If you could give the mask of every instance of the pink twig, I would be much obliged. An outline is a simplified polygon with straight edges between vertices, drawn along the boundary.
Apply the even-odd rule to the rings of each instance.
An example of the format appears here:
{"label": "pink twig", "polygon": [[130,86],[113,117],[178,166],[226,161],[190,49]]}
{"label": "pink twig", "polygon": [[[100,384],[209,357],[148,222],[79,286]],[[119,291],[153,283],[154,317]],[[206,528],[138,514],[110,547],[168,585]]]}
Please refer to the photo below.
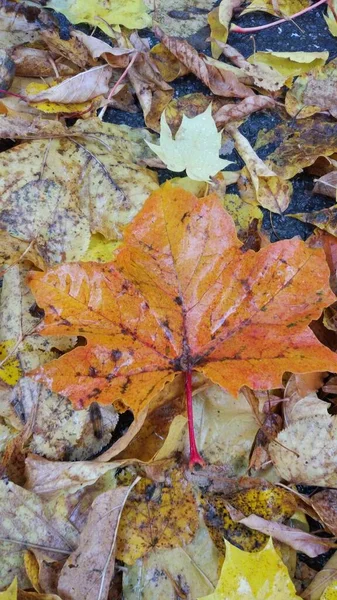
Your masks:
{"label": "pink twig", "polygon": [[7,90],[1,89],[0,88],[0,93],[2,94],[11,96],[16,97],[26,102],[27,102],[27,98],[19,94],[14,93]]}
{"label": "pink twig", "polygon": [[[114,94],[119,84],[123,81],[136,59],[139,53],[135,52],[130,62],[120,77],[110,91],[109,95],[107,99],[107,102],[109,102],[111,98]],[[101,112],[99,114],[99,118],[102,119],[104,115],[107,108],[107,104],[106,106],[102,108]]]}
{"label": "pink twig", "polygon": [[188,425],[190,448],[190,453],[189,466],[191,469],[196,465],[205,466],[205,462],[200,455],[197,448],[195,437],[193,417],[193,411],[192,388],[192,374],[190,370],[185,373],[185,382],[186,402],[188,421]]}
{"label": "pink twig", "polygon": [[232,25],[230,31],[237,33],[252,33],[260,31],[283,23],[289,21],[293,20],[293,19],[302,15],[310,11],[327,2],[327,0],[320,0],[312,5],[292,15],[287,18],[283,18],[271,23],[265,25],[248,28],[244,28],[237,25]]}

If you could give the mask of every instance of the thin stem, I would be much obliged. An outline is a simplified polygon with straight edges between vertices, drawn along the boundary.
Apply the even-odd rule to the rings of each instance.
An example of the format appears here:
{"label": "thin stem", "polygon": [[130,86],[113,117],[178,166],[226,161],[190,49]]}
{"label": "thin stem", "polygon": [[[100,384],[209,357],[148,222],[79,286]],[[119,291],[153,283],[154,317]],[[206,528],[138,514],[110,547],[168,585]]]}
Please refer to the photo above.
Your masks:
{"label": "thin stem", "polygon": [[115,91],[119,85],[124,79],[135,61],[138,55],[137,51],[132,57],[131,61],[130,62],[118,80],[112,88],[108,96],[106,106],[104,106],[98,116],[102,120],[108,105],[108,103],[113,95],[114,95]]}
{"label": "thin stem", "polygon": [[27,102],[27,98],[20,94],[14,93],[4,89],[0,89],[0,94],[2,94],[10,96],[16,97],[26,102]]}
{"label": "thin stem", "polygon": [[237,33],[251,33],[260,31],[283,23],[289,21],[293,20],[293,19],[302,15],[310,11],[327,2],[327,0],[320,0],[312,5],[292,15],[287,18],[283,18],[271,23],[265,25],[248,28],[244,28],[237,25],[232,25],[230,31]]}
{"label": "thin stem", "polygon": [[194,430],[193,411],[192,388],[192,374],[189,369],[185,374],[185,384],[186,402],[188,421],[189,440],[190,446],[190,452],[189,467],[192,469],[196,465],[205,466],[205,462],[200,455],[197,449]]}

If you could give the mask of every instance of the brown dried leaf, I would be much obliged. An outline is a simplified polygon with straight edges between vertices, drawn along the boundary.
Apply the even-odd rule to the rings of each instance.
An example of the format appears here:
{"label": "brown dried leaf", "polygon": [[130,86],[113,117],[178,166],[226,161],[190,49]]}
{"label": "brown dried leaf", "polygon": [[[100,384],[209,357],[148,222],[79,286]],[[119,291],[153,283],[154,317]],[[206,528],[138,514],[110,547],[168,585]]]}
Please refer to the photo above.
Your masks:
{"label": "brown dried leaf", "polygon": [[274,99],[268,96],[257,95],[245,98],[237,104],[228,104],[219,108],[213,116],[218,128],[220,128],[232,121],[241,121],[254,112],[269,109],[274,107],[275,103]]}
{"label": "brown dried leaf", "polygon": [[55,64],[51,57],[50,53],[46,50],[22,46],[19,46],[14,49],[11,56],[16,68],[16,75],[24,77],[52,77],[58,74],[61,76],[71,76],[77,74],[79,69],[69,63],[57,61],[57,72],[55,69]]}
{"label": "brown dried leaf", "polygon": [[129,487],[119,487],[101,494],[94,500],[89,513],[87,522],[81,534],[78,547],[69,557],[61,571],[58,584],[58,593],[67,600],[90,600],[94,598],[107,599],[110,587],[110,583],[113,576],[115,564],[114,555],[119,523],[122,511],[133,484]]}
{"label": "brown dried leaf", "polygon": [[244,98],[255,95],[252,90],[240,82],[236,76],[230,70],[220,69],[207,63],[187,41],[168,36],[159,28],[155,26],[154,31],[156,36],[180,62],[181,62],[197,77],[216,95],[227,97],[233,97]]}
{"label": "brown dried leaf", "polygon": [[334,199],[337,199],[336,195],[337,189],[337,171],[332,171],[319,178],[316,182],[312,193],[316,193],[326,195]]}
{"label": "brown dried leaf", "polygon": [[324,525],[329,529],[335,537],[337,534],[337,490],[329,489],[324,489],[310,497],[311,505],[319,516]]}

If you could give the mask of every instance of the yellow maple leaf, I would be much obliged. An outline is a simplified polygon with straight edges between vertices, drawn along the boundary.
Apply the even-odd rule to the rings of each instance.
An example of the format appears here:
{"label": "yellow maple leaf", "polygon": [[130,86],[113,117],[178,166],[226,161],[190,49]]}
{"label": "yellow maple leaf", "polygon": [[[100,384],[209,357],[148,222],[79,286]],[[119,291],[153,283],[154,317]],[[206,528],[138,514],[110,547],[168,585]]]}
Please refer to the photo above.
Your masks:
{"label": "yellow maple leaf", "polygon": [[337,598],[337,580],[333,580],[328,586],[325,590],[320,598],[320,600],[336,600]]}
{"label": "yellow maple leaf", "polygon": [[251,553],[240,550],[226,541],[226,556],[217,587],[213,594],[197,599],[200,600],[301,600],[296,594],[295,588],[290,578],[286,567],[273,547],[271,537],[264,549],[256,553]]}
{"label": "yellow maple leaf", "polygon": [[53,8],[57,11],[64,14],[73,24],[81,23],[85,22],[98,27],[108,34],[112,34],[110,26],[123,25],[129,29],[140,29],[146,27],[151,26],[152,19],[148,13],[147,8],[143,0],[125,0],[121,2],[118,0],[92,0],[89,2],[86,0],[52,0],[48,2],[48,7]]}

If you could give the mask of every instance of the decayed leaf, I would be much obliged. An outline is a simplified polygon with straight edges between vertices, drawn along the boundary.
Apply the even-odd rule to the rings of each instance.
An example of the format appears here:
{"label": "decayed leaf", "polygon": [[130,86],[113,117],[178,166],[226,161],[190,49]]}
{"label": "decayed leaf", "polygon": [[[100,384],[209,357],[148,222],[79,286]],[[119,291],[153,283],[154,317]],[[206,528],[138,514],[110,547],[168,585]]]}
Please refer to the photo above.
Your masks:
{"label": "decayed leaf", "polygon": [[212,117],[212,108],[210,104],[204,112],[191,119],[184,115],[180,126],[176,134],[174,140],[170,128],[166,120],[165,112],[162,113],[161,119],[160,142],[160,146],[147,142],[149,146],[165,164],[168,169],[175,172],[181,172],[186,170],[187,176],[193,180],[202,181],[210,181],[210,177],[215,175],[220,171],[230,164],[230,162],[219,158],[219,153],[221,146],[221,132],[218,133],[214,119]]}
{"label": "decayed leaf", "polygon": [[183,546],[191,542],[198,527],[199,519],[191,484],[187,482],[182,473],[176,470],[171,472],[168,483],[156,484],[147,479],[143,479],[135,486],[128,499],[122,513],[118,535],[116,557],[130,565],[150,551]]}
{"label": "decayed leaf", "polygon": [[[247,140],[234,126],[227,126],[227,130],[232,136],[235,142],[236,148],[240,155],[246,163],[246,170],[243,171],[241,176],[244,180],[247,171],[255,192],[255,202],[275,213],[281,214],[289,206],[291,188],[288,182],[274,172],[260,159]],[[240,190],[244,200],[246,198],[242,184]]]}
{"label": "decayed leaf", "polygon": [[216,95],[226,97],[234,97],[243,98],[254,95],[254,92],[248,87],[239,81],[235,74],[229,70],[224,69],[220,69],[208,63],[198,53],[187,41],[165,35],[157,26],[154,30],[156,36],[180,62],[181,62],[197,77]]}
{"label": "decayed leaf", "polygon": [[124,573],[123,580],[123,591],[125,600],[153,600],[154,591],[157,600],[176,600],[179,593],[184,597],[184,590],[188,589],[193,598],[212,592],[217,582],[222,558],[213,543],[205,526],[201,524],[192,541],[183,548],[177,547],[165,550],[156,550],[137,562]]}
{"label": "decayed leaf", "polygon": [[52,594],[47,594],[35,592],[29,592],[22,590],[18,590],[17,583],[17,578],[15,578],[8,588],[4,591],[0,593],[0,600],[62,600],[58,595]]}
{"label": "decayed leaf", "polygon": [[279,387],[284,371],[305,372],[316,370],[336,370],[337,360],[333,352],[321,345],[306,324],[319,316],[323,308],[335,299],[328,287],[328,269],[322,250],[310,249],[301,240],[283,241],[268,246],[259,252],[241,252],[233,222],[215,195],[199,199],[183,190],[167,184],[151,196],[125,232],[124,242],[114,262],[105,264],[89,263],[62,265],[45,273],[31,273],[30,284],[38,303],[46,312],[43,335],[69,334],[86,336],[87,344],[37,370],[34,377],[54,390],[69,397],[79,409],[95,401],[105,404],[114,403],[121,408],[128,406],[137,414],[179,372],[188,368],[201,373],[236,396],[244,383],[255,389]]}
{"label": "decayed leaf", "polygon": [[67,79],[60,83],[35,94],[28,93],[28,100],[35,103],[45,101],[68,104],[81,103],[92,99],[100,95],[105,95],[109,90],[108,84],[112,74],[111,66],[103,65],[88,70],[78,74],[71,78]]}
{"label": "decayed leaf", "polygon": [[285,100],[285,106],[287,111],[290,115],[299,119],[306,118],[318,112],[329,111],[332,116],[336,118],[337,116],[336,96],[337,90],[337,61],[332,61],[326,65],[309,72],[298,77],[291,90],[287,92]]}
{"label": "decayed leaf", "polygon": [[289,214],[289,216],[300,220],[301,221],[314,225],[320,229],[325,231],[335,236],[337,232],[337,205],[316,211],[314,211],[307,213]]}
{"label": "decayed leaf", "polygon": [[308,405],[307,397],[297,402],[292,413],[292,419],[288,426],[280,432],[275,442],[271,442],[269,449],[271,458],[280,476],[290,482],[333,487],[337,487],[336,463],[337,447],[337,438],[336,434],[337,424],[337,417],[329,415],[327,411],[329,404],[317,399],[314,403],[310,396]]}
{"label": "decayed leaf", "polygon": [[199,598],[199,600],[241,600],[245,598],[249,600],[301,600],[296,594],[295,588],[290,578],[286,567],[273,547],[271,539],[262,551],[255,553],[247,553],[226,542],[226,556],[219,581],[215,592],[207,597]]}
{"label": "decayed leaf", "polygon": [[9,47],[32,42],[40,37],[41,24],[48,27],[56,27],[50,14],[37,6],[32,7],[23,3],[11,2],[2,2],[0,9],[0,48],[8,49]]}
{"label": "decayed leaf", "polygon": [[0,138],[21,139],[41,138],[60,137],[64,136],[68,134],[67,129],[63,126],[61,122],[41,118],[41,117],[30,115],[28,113],[24,116],[0,116]]}
{"label": "decayed leaf", "polygon": [[315,116],[300,120],[295,119],[290,122],[282,123],[273,128],[266,133],[260,130],[255,147],[255,151],[268,143],[277,148],[270,154],[265,162],[276,174],[285,179],[289,179],[301,171],[306,167],[314,163],[319,156],[329,156],[337,151],[337,130],[335,122],[331,122],[331,118],[323,116]]}
{"label": "decayed leaf", "polygon": [[87,251],[90,241],[90,233],[100,232],[108,239],[117,239],[120,235],[121,226],[134,216],[149,193],[157,187],[156,178],[152,172],[134,164],[146,147],[143,139],[152,137],[143,130],[133,130],[125,126],[111,125],[95,119],[76,124],[72,130],[75,138],[69,139],[41,140],[19,145],[1,154],[0,165],[2,176],[0,187],[1,198],[0,203],[1,228],[27,243],[32,242],[37,252],[46,263],[53,263],[65,260],[78,260]]}
{"label": "decayed leaf", "polygon": [[48,0],[46,5],[65,15],[71,23],[75,24],[84,22],[98,27],[108,34],[111,34],[111,26],[122,25],[130,29],[140,29],[151,25],[151,18],[147,11],[146,6],[142,0],[125,0],[122,5],[118,0],[97,0],[87,3],[86,0]]}
{"label": "decayed leaf", "polygon": [[0,579],[2,587],[11,584],[13,576],[17,575],[20,587],[29,587],[24,567],[24,553],[27,548],[39,547],[59,559],[69,554],[73,549],[79,533],[61,513],[50,514],[37,495],[10,482],[0,481],[0,490],[1,507],[0,516],[0,528],[1,544],[5,544],[0,567]]}
{"label": "decayed leaf", "polygon": [[75,411],[69,401],[64,397],[54,393],[28,378],[22,378],[8,396],[8,401],[17,408],[18,413],[24,416],[26,422],[34,417],[31,427],[31,436],[27,445],[30,451],[52,460],[81,460],[90,459],[110,442],[112,434],[118,422],[118,414],[110,407],[101,407],[99,415],[99,430],[95,429],[91,419],[90,410]]}
{"label": "decayed leaf", "polygon": [[245,551],[253,552],[257,551],[263,547],[267,541],[267,537],[256,528],[257,531],[252,531],[242,524],[244,515],[248,517],[253,513],[260,515],[267,524],[275,525],[292,516],[296,509],[296,503],[289,492],[270,486],[265,482],[263,486],[241,491],[231,497],[229,501],[221,494],[204,494],[202,500],[205,522],[212,538],[218,549],[225,554],[225,539]]}
{"label": "decayed leaf", "polygon": [[101,494],[94,500],[89,513],[87,522],[81,534],[78,547],[69,557],[61,571],[58,586],[58,592],[68,600],[91,600],[96,597],[105,600],[108,596],[110,585],[114,570],[114,556],[119,523],[122,511],[130,491],[131,487],[120,487]]}

